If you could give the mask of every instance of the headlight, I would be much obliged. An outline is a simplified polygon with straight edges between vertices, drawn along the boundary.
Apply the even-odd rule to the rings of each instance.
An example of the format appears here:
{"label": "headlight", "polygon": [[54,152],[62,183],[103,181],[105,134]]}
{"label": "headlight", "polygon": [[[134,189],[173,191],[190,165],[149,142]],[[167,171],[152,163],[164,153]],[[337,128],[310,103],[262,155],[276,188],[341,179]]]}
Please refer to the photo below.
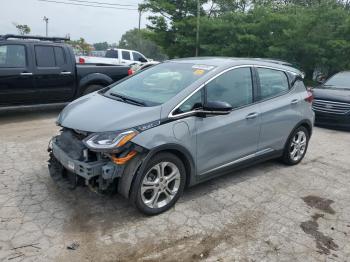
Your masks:
{"label": "headlight", "polygon": [[95,150],[102,150],[100,151],[115,149],[123,146],[124,145],[138,134],[139,133],[135,130],[126,130],[128,131],[116,132],[110,132],[96,133],[91,135],[83,141],[90,149]]}

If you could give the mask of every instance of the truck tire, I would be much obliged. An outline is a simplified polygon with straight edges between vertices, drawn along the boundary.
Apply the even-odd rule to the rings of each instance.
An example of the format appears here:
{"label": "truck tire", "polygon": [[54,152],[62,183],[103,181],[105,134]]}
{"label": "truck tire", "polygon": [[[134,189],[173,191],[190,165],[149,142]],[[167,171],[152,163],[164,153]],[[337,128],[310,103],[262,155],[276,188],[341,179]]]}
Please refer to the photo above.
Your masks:
{"label": "truck tire", "polygon": [[98,84],[95,84],[87,86],[83,92],[82,91],[82,96],[86,95],[93,92],[97,91],[103,88],[104,86]]}

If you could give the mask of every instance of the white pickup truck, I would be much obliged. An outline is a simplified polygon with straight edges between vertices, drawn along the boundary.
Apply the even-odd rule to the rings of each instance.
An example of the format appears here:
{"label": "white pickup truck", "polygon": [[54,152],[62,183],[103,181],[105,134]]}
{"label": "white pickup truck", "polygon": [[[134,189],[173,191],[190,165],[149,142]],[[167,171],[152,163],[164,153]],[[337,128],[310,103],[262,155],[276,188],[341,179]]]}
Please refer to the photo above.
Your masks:
{"label": "white pickup truck", "polygon": [[105,57],[83,56],[77,56],[76,58],[76,62],[80,64],[98,64],[119,65],[129,65],[145,63],[152,61],[148,59],[144,56],[144,55],[138,52],[133,50],[117,49],[108,49],[106,52]]}

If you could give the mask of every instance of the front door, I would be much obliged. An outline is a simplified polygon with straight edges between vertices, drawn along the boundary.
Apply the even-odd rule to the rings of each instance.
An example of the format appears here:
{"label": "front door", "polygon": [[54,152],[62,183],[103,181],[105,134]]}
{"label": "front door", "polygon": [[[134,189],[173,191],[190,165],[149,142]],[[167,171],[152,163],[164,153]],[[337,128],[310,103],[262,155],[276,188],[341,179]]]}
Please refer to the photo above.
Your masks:
{"label": "front door", "polygon": [[0,47],[0,106],[13,105],[24,105],[38,102],[39,97],[39,93],[35,90],[33,78],[33,73],[27,57],[30,50],[27,50],[26,45],[16,44],[2,44]]}
{"label": "front door", "polygon": [[197,117],[196,123],[197,137],[197,175],[204,176],[213,172],[250,158],[257,152],[260,123],[259,108],[257,105],[253,105],[254,100],[254,96],[252,76],[252,70],[249,66],[230,70],[217,77],[206,85],[205,89],[207,101],[225,101],[232,105],[233,111],[226,115],[210,116],[203,118]]}

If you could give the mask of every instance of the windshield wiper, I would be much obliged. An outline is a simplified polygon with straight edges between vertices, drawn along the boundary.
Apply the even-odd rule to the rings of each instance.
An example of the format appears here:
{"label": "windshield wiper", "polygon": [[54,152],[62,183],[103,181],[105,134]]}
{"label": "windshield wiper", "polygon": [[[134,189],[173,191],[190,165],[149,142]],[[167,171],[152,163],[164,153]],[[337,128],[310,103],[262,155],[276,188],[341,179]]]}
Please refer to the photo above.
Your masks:
{"label": "windshield wiper", "polygon": [[110,95],[111,95],[118,98],[127,103],[129,103],[142,106],[147,106],[147,104],[145,102],[135,99],[115,93],[110,93]]}

